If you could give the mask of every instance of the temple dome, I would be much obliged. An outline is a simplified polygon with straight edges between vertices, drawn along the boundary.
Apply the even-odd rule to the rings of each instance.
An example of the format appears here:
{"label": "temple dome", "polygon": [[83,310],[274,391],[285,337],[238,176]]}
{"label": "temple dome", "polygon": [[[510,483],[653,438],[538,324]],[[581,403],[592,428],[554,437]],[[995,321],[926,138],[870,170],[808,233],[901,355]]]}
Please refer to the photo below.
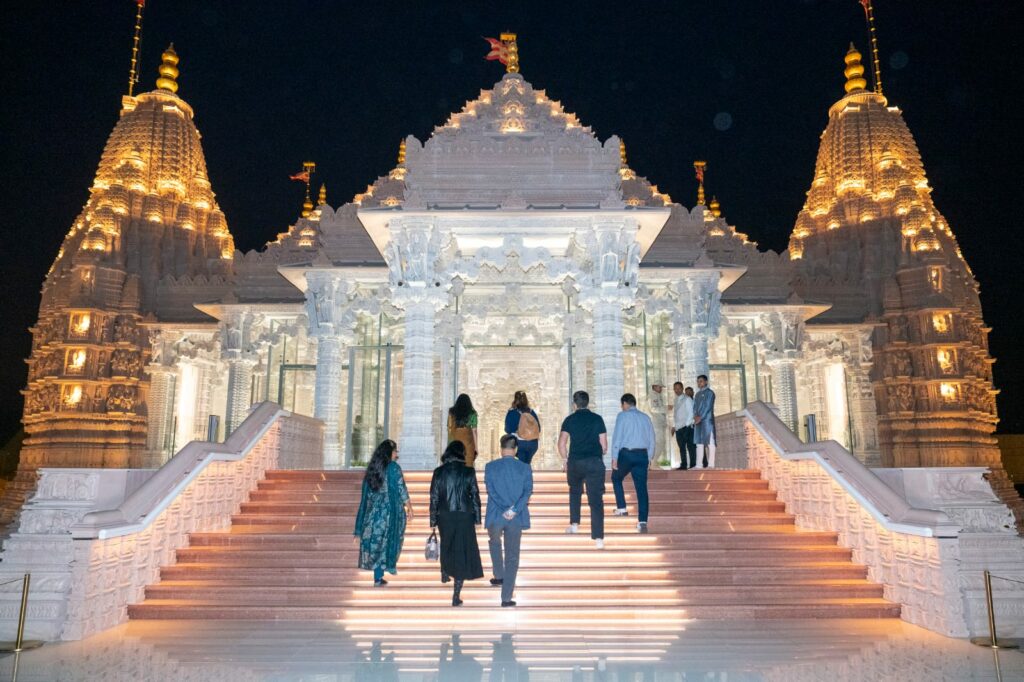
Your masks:
{"label": "temple dome", "polygon": [[[120,117],[105,145],[87,201],[69,233],[50,273],[58,273],[70,268],[79,254],[87,251],[92,259],[126,260],[117,253],[128,247],[123,243],[131,226],[144,225],[162,232],[187,232],[192,262],[172,265],[170,275],[197,274],[208,270],[206,258],[231,259],[235,246],[217,206],[208,176],[199,132],[194,124],[192,108],[176,94],[177,56],[169,49],[160,70],[160,87],[150,92],[123,98]],[[148,243],[159,244],[160,239]]]}
{"label": "temple dome", "polygon": [[[881,219],[898,219],[905,236],[912,239],[924,224],[940,223],[951,248],[955,250],[952,234],[931,200],[931,191],[917,145],[898,108],[891,106],[883,95],[866,89],[859,54],[852,48],[845,58],[846,94],[830,108],[828,125],[822,134],[813,180],[804,205],[798,216],[790,241],[790,251],[795,254],[803,252],[802,241],[813,235]],[[930,239],[925,242],[932,248],[933,243]]]}

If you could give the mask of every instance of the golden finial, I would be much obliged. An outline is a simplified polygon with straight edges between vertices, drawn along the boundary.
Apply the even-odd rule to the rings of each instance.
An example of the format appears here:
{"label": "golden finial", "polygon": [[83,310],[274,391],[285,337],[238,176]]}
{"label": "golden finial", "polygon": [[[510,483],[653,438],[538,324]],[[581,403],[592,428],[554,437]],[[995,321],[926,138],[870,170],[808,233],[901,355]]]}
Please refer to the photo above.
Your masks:
{"label": "golden finial", "polygon": [[721,217],[721,211],[720,204],[714,195],[709,205],[709,209],[712,215],[716,218]]}
{"label": "golden finial", "polygon": [[627,160],[626,147],[625,142],[620,140],[619,147],[620,161],[620,165],[623,167],[627,166]]}
{"label": "golden finial", "polygon": [[403,138],[400,142],[397,161],[399,166],[404,165],[406,158],[406,142]]}
{"label": "golden finial", "polygon": [[321,184],[318,197],[317,204],[319,206],[327,204],[327,195],[326,188],[325,184]]}
{"label": "golden finial", "polygon": [[704,205],[705,200],[704,179],[704,175],[707,164],[706,161],[698,160],[693,163],[698,184],[697,205]]}
{"label": "golden finial", "polygon": [[519,73],[519,66],[517,42],[517,37],[516,33],[506,32],[500,35],[501,40],[505,45],[507,50],[506,73]]}
{"label": "golden finial", "polygon": [[844,72],[846,78],[845,89],[846,93],[851,93],[857,91],[866,89],[867,81],[863,76],[865,69],[861,62],[862,56],[851,41],[849,49],[844,58],[846,66]]}
{"label": "golden finial", "polygon": [[172,42],[169,47],[161,55],[162,62],[158,69],[160,76],[156,81],[157,88],[172,93],[176,93],[178,86],[176,79],[180,73],[177,67],[179,58],[175,51]]}
{"label": "golden finial", "polygon": [[302,176],[306,185],[305,198],[301,215],[304,218],[309,217],[312,213],[314,207],[311,199],[310,190],[311,177],[315,171],[316,167],[315,163],[311,161],[307,161],[303,163],[303,171]]}
{"label": "golden finial", "polygon": [[129,98],[133,95],[134,85],[139,81],[137,68],[138,62],[138,55],[140,46],[143,16],[143,12],[145,4],[144,0],[138,0],[137,4],[130,70],[128,93]]}

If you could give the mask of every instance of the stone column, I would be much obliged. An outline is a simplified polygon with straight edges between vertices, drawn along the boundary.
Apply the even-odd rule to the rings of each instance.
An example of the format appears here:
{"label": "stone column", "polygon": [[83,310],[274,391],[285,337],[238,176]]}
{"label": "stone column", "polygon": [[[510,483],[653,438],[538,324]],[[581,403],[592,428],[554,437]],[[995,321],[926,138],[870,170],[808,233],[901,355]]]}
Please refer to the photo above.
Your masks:
{"label": "stone column", "polygon": [[228,372],[227,401],[225,411],[225,437],[229,436],[245,419],[252,402],[251,397],[252,374],[254,361],[244,358],[232,358],[227,360]]}
{"label": "stone column", "polygon": [[685,386],[691,386],[696,392],[697,388],[696,380],[699,375],[709,375],[708,338],[706,334],[706,328],[700,328],[697,334],[683,335],[679,339],[681,360],[683,365],[682,372],[682,380]]}
{"label": "stone column", "polygon": [[173,367],[162,365],[151,365],[147,368],[150,378],[150,387],[148,396],[147,445],[141,467],[146,468],[160,467],[169,457],[168,449],[170,445],[172,424],[174,388],[177,373]]}
{"label": "stone column", "polygon": [[777,357],[768,359],[768,364],[771,369],[773,400],[779,411],[779,416],[795,433],[799,433],[797,421],[798,417],[796,375],[796,369],[797,359],[793,357]]}
{"label": "stone column", "polygon": [[329,332],[318,336],[315,378],[314,409],[314,416],[324,423],[323,463],[325,468],[332,469],[340,468],[342,461],[342,454],[340,440],[340,420],[342,367],[343,363],[341,338]]}
{"label": "stone column", "polygon": [[402,392],[403,406],[402,427],[399,442],[405,467],[411,470],[428,470],[434,468],[436,460],[435,435],[433,425],[433,413],[435,402],[438,398],[434,383],[435,337],[435,321],[438,308],[443,306],[448,296],[439,290],[437,297],[422,289],[404,291],[397,297],[400,305],[404,310],[405,336],[403,352],[403,371]]}
{"label": "stone column", "polygon": [[593,410],[603,417],[608,431],[609,447],[616,418],[620,410],[620,398],[623,392],[623,346],[622,307],[620,300],[602,298],[593,303],[593,348],[594,382],[591,406]]}

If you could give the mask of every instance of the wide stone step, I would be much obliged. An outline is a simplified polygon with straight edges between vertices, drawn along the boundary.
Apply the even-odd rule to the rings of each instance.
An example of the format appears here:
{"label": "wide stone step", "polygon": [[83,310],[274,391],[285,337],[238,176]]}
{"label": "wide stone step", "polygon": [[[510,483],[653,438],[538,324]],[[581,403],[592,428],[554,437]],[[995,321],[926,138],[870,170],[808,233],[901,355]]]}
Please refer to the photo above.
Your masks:
{"label": "wide stone step", "polygon": [[[812,545],[836,545],[836,534],[808,531],[783,533],[773,532],[749,532],[725,534],[711,533],[664,533],[641,535],[631,533],[624,537],[649,538],[659,544],[688,549],[740,548],[749,549],[764,547],[792,547]],[[191,547],[209,546],[259,547],[266,546],[283,549],[310,550],[338,548],[342,549],[350,547],[353,541],[351,532],[342,534],[306,533],[263,533],[258,531],[250,533],[193,533],[190,537]],[[534,529],[524,534],[524,541],[531,540],[537,544],[562,546],[567,541],[564,533],[540,534]],[[426,533],[424,529],[418,533],[407,532],[405,538],[407,552],[424,541]]]}
{"label": "wide stone step", "polygon": [[[651,533],[659,533],[664,529],[671,529],[677,532],[748,532],[772,525],[781,527],[793,525],[793,517],[787,514],[766,513],[749,515],[732,514],[728,516],[666,515],[652,517],[649,522]],[[352,533],[354,517],[342,518],[327,516],[273,515],[234,515],[232,532],[248,532],[252,529],[258,532],[270,532],[293,531],[298,533],[309,532]],[[618,533],[635,533],[636,516],[606,518],[605,529],[606,535]],[[544,528],[554,531],[564,528],[567,522],[567,512],[561,517],[549,517],[546,526],[544,517],[531,517],[532,530]],[[420,513],[409,526],[411,531],[426,528],[427,521]],[[589,524],[585,508],[580,528],[580,535],[589,534]]]}
{"label": "wide stone step", "polygon": [[[610,544],[602,551],[591,548],[525,548],[522,560],[523,566],[560,566],[571,572],[576,565],[594,565],[622,567],[639,565],[691,567],[712,566],[732,567],[745,566],[760,566],[776,568],[810,563],[850,560],[851,550],[838,547],[817,547],[747,550],[724,549],[714,550],[686,550],[659,548],[649,549],[635,546]],[[357,564],[359,553],[358,549],[313,552],[303,551],[225,548],[221,547],[193,547],[177,550],[178,562],[193,563],[208,562],[263,567],[331,567]],[[420,554],[409,552],[400,557],[399,566],[432,565]],[[482,551],[484,563],[489,563],[489,553]],[[571,576],[567,576],[566,583],[571,584]]]}
{"label": "wide stone step", "polygon": [[[583,585],[590,581],[606,581],[613,575],[625,582],[636,580],[662,580],[668,577],[685,585],[738,586],[773,584],[786,584],[803,581],[849,579],[866,579],[866,568],[847,562],[820,562],[806,566],[788,565],[780,569],[761,567],[703,567],[697,568],[668,565],[636,567],[628,566],[617,568],[613,574],[606,568],[592,565],[572,569],[573,581]],[[179,563],[161,568],[161,580],[219,580],[260,589],[272,586],[311,586],[338,587],[368,580],[371,574],[352,565],[340,567],[256,567],[208,562],[196,564]],[[564,580],[567,573],[564,564],[549,566],[521,566],[519,574],[523,580],[551,581]],[[439,579],[439,566],[435,563],[416,567],[400,566],[398,581],[408,574],[411,579]]]}
{"label": "wide stone step", "polygon": [[[571,587],[546,585],[517,581],[515,594],[518,602],[526,606],[537,604],[591,604],[598,602],[603,605],[653,604],[660,605],[775,603],[805,599],[810,592],[817,598],[881,598],[883,589],[866,581],[830,582],[826,581],[760,586],[683,586],[676,584],[638,585],[615,582]],[[175,599],[200,600],[212,603],[243,604],[258,601],[269,606],[284,605],[335,605],[388,604],[401,600],[411,606],[435,605],[439,601],[450,600],[451,585],[438,584],[436,574],[432,581],[409,582],[406,576],[389,579],[389,585],[383,588],[371,587],[368,580],[343,588],[301,587],[267,587],[254,593],[251,587],[199,581],[169,581],[146,588],[146,599]],[[485,580],[471,581],[462,592],[465,603],[493,603],[500,592]]]}
{"label": "wide stone step", "polygon": [[[362,468],[352,470],[327,471],[317,470],[267,470],[265,478],[269,480],[326,480],[361,481],[366,472]],[[678,470],[669,471],[656,469],[650,472],[651,478],[743,479],[761,480],[760,471],[752,470],[703,469],[682,471]],[[554,480],[565,481],[565,473],[558,471],[538,471],[534,470],[535,481]],[[433,471],[403,471],[406,481],[424,480],[429,482]],[[482,475],[482,468],[478,474]]]}
{"label": "wide stone step", "polygon": [[[650,512],[655,515],[668,513],[689,515],[696,514],[715,514],[737,512],[755,513],[762,512],[784,512],[785,504],[776,500],[747,500],[743,501],[727,500],[660,500],[655,498],[650,501]],[[331,516],[346,515],[354,518],[359,506],[357,501],[342,503],[312,502],[246,502],[241,504],[240,510],[242,514],[277,515],[296,514],[306,516]],[[564,501],[558,504],[552,503],[546,504],[530,505],[531,517],[541,515],[565,515],[569,507]],[[614,498],[609,501],[606,496],[605,503],[606,513],[610,513],[616,509]],[[414,500],[414,509],[417,505],[422,509],[428,508],[428,500]]]}
{"label": "wide stone step", "polygon": [[421,629],[437,623],[454,624],[467,628],[493,624],[496,613],[520,625],[527,623],[552,630],[577,630],[586,622],[588,630],[614,630],[637,627],[645,629],[683,625],[689,620],[832,618],[866,618],[899,617],[899,606],[881,599],[862,598],[808,600],[781,604],[700,605],[684,607],[667,607],[649,606],[639,609],[632,606],[608,607],[551,607],[542,605],[517,607],[513,613],[506,613],[493,605],[465,605],[456,610],[449,606],[417,609],[413,615],[405,605],[354,608],[341,606],[299,606],[229,605],[188,600],[148,600],[144,603],[128,607],[129,617],[139,619],[270,620],[337,620],[355,628],[370,626],[394,628]]}
{"label": "wide stone step", "polygon": [[[262,489],[251,492],[248,502],[298,502],[341,503],[360,503],[360,490],[344,489],[330,490],[290,489]],[[649,492],[651,500],[676,501],[776,501],[776,494],[768,489],[758,490],[723,490],[709,491],[703,490],[681,491],[673,489],[659,490],[651,488]],[[545,492],[534,491],[530,499],[531,506],[542,504],[567,504],[568,496],[568,489],[563,485],[559,491]],[[424,503],[430,501],[428,491],[413,491],[409,494],[414,503]],[[625,492],[627,501],[636,502],[636,495],[631,485],[627,483]],[[488,496],[485,490],[481,490],[481,499],[486,500]],[[613,492],[609,489],[604,495],[612,498]]]}

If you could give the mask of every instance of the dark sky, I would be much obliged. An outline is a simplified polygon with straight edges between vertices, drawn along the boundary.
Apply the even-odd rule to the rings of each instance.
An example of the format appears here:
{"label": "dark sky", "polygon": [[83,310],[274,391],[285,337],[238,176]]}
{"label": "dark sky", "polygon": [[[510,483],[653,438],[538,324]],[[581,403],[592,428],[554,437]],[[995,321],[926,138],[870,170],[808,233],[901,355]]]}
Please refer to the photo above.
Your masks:
{"label": "dark sky", "polygon": [[[484,60],[486,37],[517,30],[523,74],[605,138],[617,133],[627,142],[630,165],[687,206],[694,204],[693,158],[708,159],[708,190],[717,195],[729,220],[766,248],[783,249],[810,183],[828,107],[842,94],[842,58],[851,39],[865,50],[863,15],[857,0],[722,0],[650,2],[466,2],[460,3],[252,2],[151,0],[146,10],[141,89],[152,90],[160,52],[172,40],[181,58],[180,94],[195,110],[213,186],[239,248],[258,248],[297,217],[302,186],[287,179],[307,159],[315,160],[333,206],[344,202],[393,166],[399,140],[409,133],[423,139],[452,112],[501,77],[502,66]],[[1002,432],[1024,432],[1024,315],[1020,313],[1022,204],[1019,164],[1024,155],[1020,102],[1024,86],[1024,2],[975,0],[876,1],[886,95],[903,111],[920,148],[938,207],[947,217],[979,281],[996,364]],[[36,319],[41,281],[84,201],[106,139],[114,124],[126,86],[134,8],[132,0],[17,2],[5,7],[0,36],[2,178],[0,199],[7,235],[0,256],[6,292],[0,350],[0,439],[18,428],[30,338],[27,329]]]}

